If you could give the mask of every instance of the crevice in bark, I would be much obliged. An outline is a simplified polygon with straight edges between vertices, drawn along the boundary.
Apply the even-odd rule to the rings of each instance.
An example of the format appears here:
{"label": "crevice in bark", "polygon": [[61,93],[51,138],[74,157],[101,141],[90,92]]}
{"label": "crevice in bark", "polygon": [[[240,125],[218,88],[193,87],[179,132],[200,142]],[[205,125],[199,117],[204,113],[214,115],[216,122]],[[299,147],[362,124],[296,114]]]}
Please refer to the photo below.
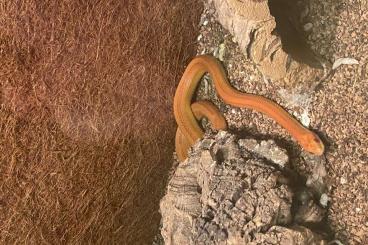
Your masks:
{"label": "crevice in bark", "polygon": [[292,58],[301,63],[303,63],[315,68],[322,68],[322,67],[316,55],[309,46],[306,41],[306,35],[303,29],[302,23],[300,20],[303,12],[307,7],[308,1],[282,0],[269,0],[268,3],[271,15],[275,17],[276,25],[275,34],[280,36],[284,51],[288,53]]}

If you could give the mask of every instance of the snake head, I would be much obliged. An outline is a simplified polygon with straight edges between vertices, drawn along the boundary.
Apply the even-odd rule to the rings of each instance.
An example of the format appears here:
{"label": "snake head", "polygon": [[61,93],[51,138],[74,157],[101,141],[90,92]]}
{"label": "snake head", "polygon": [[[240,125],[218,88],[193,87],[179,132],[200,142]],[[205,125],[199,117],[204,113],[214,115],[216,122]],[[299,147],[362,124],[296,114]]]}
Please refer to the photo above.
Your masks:
{"label": "snake head", "polygon": [[314,133],[310,131],[309,132],[303,135],[302,138],[302,145],[304,149],[305,150],[315,155],[321,156],[324,152],[324,145],[322,141],[317,134]]}

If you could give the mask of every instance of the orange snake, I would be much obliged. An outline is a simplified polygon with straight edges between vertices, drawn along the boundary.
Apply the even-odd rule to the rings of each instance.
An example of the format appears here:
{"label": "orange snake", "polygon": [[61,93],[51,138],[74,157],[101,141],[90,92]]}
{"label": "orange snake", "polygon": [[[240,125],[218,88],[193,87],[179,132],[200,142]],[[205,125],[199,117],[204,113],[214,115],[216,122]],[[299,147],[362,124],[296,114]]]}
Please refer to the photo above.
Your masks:
{"label": "orange snake", "polygon": [[[279,105],[272,101],[264,97],[257,95],[245,93],[238,91],[231,86],[226,77],[224,69],[217,59],[208,55],[202,55],[194,58],[187,67],[180,81],[175,94],[174,101],[174,113],[176,121],[178,125],[179,135],[177,134],[176,146],[177,150],[182,152],[195,143],[198,139],[202,138],[204,133],[196,119],[191,106],[192,102],[192,98],[199,82],[203,75],[208,72],[214,83],[218,96],[226,103],[236,107],[247,108],[253,109],[259,112],[263,113],[272,118],[289,132],[294,139],[302,146],[304,150],[316,155],[322,155],[324,151],[324,144],[316,134],[302,125]],[[179,160],[185,160],[186,155],[181,154]],[[202,116],[209,116],[208,113],[202,113]],[[185,142],[182,146],[180,142]]]}
{"label": "orange snake", "polygon": [[[223,130],[227,129],[227,125],[226,120],[216,106],[212,103],[208,101],[199,101],[191,104],[191,109],[193,113],[197,120],[202,120],[205,116],[211,123],[213,128],[217,130]],[[176,152],[180,161],[186,160],[188,150],[191,146],[183,134],[179,127],[176,132],[175,144]]]}

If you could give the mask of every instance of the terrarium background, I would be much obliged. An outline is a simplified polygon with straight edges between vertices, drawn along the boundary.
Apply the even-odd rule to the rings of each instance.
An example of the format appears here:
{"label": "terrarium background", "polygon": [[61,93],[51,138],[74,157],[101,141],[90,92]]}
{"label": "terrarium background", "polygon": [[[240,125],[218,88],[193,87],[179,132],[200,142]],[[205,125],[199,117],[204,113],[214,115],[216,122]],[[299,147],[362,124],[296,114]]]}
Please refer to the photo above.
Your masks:
{"label": "terrarium background", "polygon": [[152,240],[159,224],[158,203],[163,192],[172,158],[175,124],[171,110],[174,90],[188,58],[194,55],[193,47],[202,6],[196,1],[173,1],[169,0],[149,1],[76,1],[0,1],[0,71],[1,93],[0,126],[0,242],[4,244],[23,243],[102,243],[141,244]]}

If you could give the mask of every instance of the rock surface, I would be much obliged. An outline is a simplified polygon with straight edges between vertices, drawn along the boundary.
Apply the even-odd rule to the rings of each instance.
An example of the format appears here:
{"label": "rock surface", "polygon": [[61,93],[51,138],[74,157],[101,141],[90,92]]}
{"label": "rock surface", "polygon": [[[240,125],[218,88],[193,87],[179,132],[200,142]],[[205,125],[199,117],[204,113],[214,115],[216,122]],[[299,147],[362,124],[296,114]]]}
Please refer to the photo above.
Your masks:
{"label": "rock surface", "polygon": [[[321,236],[293,221],[292,208],[294,194],[291,187],[278,181],[283,174],[283,167],[287,164],[288,158],[283,149],[279,148],[273,141],[263,141],[259,143],[253,140],[238,140],[234,135],[221,130],[217,135],[207,135],[193,147],[188,159],[179,165],[169,183],[167,193],[161,201],[160,208],[162,215],[162,228],[161,233],[166,244],[325,244]],[[304,209],[312,208],[308,211],[304,210],[304,213],[313,213],[309,222],[319,222],[324,214],[316,212],[316,205],[310,202]],[[261,151],[267,147],[268,151]],[[266,152],[265,157],[261,152]]]}

